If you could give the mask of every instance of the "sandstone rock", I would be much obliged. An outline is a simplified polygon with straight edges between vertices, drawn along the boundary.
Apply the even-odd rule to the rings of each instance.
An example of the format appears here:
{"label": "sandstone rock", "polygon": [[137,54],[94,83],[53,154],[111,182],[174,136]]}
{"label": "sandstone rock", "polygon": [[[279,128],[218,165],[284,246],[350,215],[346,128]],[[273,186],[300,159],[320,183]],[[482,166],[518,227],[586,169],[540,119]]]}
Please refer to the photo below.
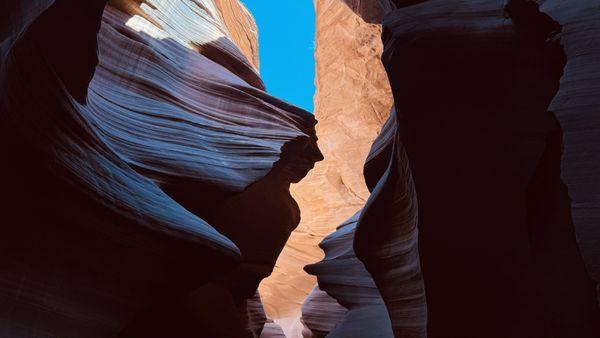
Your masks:
{"label": "sandstone rock", "polygon": [[[535,4],[525,4],[525,20],[513,17],[514,23],[504,17],[502,6],[490,1],[461,2],[431,1],[380,1],[387,16],[384,21],[386,48],[383,59],[390,77],[401,117],[399,139],[392,119],[384,126],[381,138],[374,144],[365,168],[366,183],[374,191],[360,220],[354,247],[376,282],[390,313],[395,337],[425,337],[425,317],[416,246],[416,198],[411,191],[409,160],[416,178],[420,207],[420,225],[425,227],[425,234],[421,236],[431,317],[428,330],[429,337],[454,337],[458,335],[527,336],[550,334],[560,337],[597,335],[598,313],[592,290],[576,246],[571,220],[571,209],[588,267],[595,276],[598,234],[591,223],[594,211],[594,168],[584,159],[597,142],[582,126],[596,128],[590,108],[599,106],[595,99],[595,52],[598,4],[584,1],[566,7],[554,1],[544,1],[542,7],[551,17],[537,12]],[[537,274],[542,282],[509,308],[501,305],[520,291],[516,287],[506,290],[476,280],[487,274],[485,266],[493,267],[495,276],[501,276],[503,270],[514,272],[522,268],[510,261],[506,256],[494,258],[487,251],[511,249],[514,253],[519,251],[518,236],[510,232],[510,225],[527,222],[532,261],[519,276],[521,289],[527,289],[526,275]],[[491,243],[500,239],[477,236],[468,244],[464,241],[478,231],[462,230],[480,213],[487,215],[488,220],[478,224],[480,231],[492,232],[495,224],[505,222],[500,232],[513,238],[502,242],[504,247]],[[560,46],[551,41],[560,37],[553,33],[560,25],[568,61],[558,94],[550,108],[558,118],[560,127],[546,110],[557,89],[564,59]],[[500,205],[496,200],[516,201],[510,194],[523,196],[526,219],[511,211],[520,208],[514,205],[496,213],[488,209]],[[326,259],[319,274],[341,278],[340,262]],[[471,182],[481,176],[487,191],[480,193],[468,193]],[[498,150],[496,143],[510,141],[519,157]],[[524,304],[536,297],[544,298],[545,308],[531,307]],[[479,128],[486,122],[485,134],[459,141]],[[503,322],[519,323],[516,331],[492,321],[507,317]],[[518,189],[518,175],[529,170],[524,186]],[[474,243],[485,243],[470,250],[470,255],[461,255],[460,251]],[[564,133],[565,151],[560,175],[560,147]],[[574,204],[567,198],[566,187],[575,190]],[[454,280],[459,280],[471,286],[460,292]],[[542,314],[537,319],[526,319],[537,311]],[[481,168],[500,159],[503,164]],[[342,236],[343,227],[329,237]],[[461,29],[475,22],[477,29]],[[541,140],[541,148],[536,146],[534,134]],[[350,8],[360,13],[360,6],[350,4]],[[484,180],[487,169],[495,176]],[[449,283],[453,285],[446,293],[440,292]],[[501,219],[489,219],[492,214],[503,215]],[[457,202],[472,208],[462,211]],[[477,264],[473,261],[488,259],[486,263]],[[523,142],[523,135],[529,135],[529,142]],[[435,259],[446,260],[436,266]],[[475,300],[486,304],[470,305]],[[516,58],[502,54],[517,53]],[[511,7],[513,15],[520,8]],[[438,273],[447,270],[446,278]],[[461,243],[457,250],[453,241]],[[514,75],[511,81],[501,80]],[[488,153],[495,159],[487,161]],[[340,286],[328,290],[340,291]],[[403,151],[405,141],[408,154]]]}
{"label": "sandstone rock", "polygon": [[256,292],[255,295],[247,300],[244,308],[242,308],[243,312],[245,326],[252,334],[252,338],[258,338],[263,330],[264,326],[267,321],[267,318],[263,308],[260,296],[258,292]]}
{"label": "sandstone rock", "polygon": [[[292,187],[292,192],[301,209],[302,221],[298,228],[292,235],[278,261],[273,275],[260,286],[267,314],[281,324],[289,337],[300,337],[302,327],[299,321],[301,304],[315,284],[315,279],[302,270],[305,265],[322,259],[322,253],[317,244],[339,224],[350,217],[363,206],[369,194],[362,176],[362,167],[370,146],[387,117],[392,103],[388,81],[380,61],[381,45],[379,20],[376,3],[362,1],[316,0],[315,4],[316,12],[316,76],[315,115],[319,122],[317,126],[320,147],[326,159],[316,165],[315,169],[299,184]],[[364,20],[347,5],[357,8],[369,17]]]}
{"label": "sandstone rock", "polygon": [[[486,337],[543,337],[597,337],[598,311],[592,286],[580,256],[574,235],[568,191],[561,179],[561,148],[564,129],[547,109],[558,88],[566,59],[560,41],[561,23],[539,10],[535,2],[511,1],[507,7],[489,0],[462,2],[429,0],[413,2],[394,2],[399,6],[387,14],[383,21],[385,50],[382,58],[390,79],[397,110],[399,134],[414,176],[419,205],[419,249],[427,295],[428,336],[435,337],[477,336],[486,331]],[[390,274],[389,260],[365,259],[364,254],[372,255],[373,243],[393,237],[378,230],[366,237],[368,245],[361,243],[362,231],[370,228],[362,222],[369,217],[367,206],[358,225],[355,243],[356,252],[373,276],[388,307],[396,336],[403,332],[397,325],[394,300],[404,299],[386,294],[385,288],[398,283]],[[565,46],[574,37],[564,34]],[[371,217],[379,217],[376,208],[371,210]],[[395,202],[388,198],[387,208]]]}
{"label": "sandstone rock", "polygon": [[259,67],[258,29],[252,15],[239,0],[215,0],[215,4],[220,16],[228,31],[228,35],[230,38],[252,64],[257,71]]}
{"label": "sandstone rock", "polygon": [[304,326],[302,337],[307,338],[320,337],[324,337],[342,322],[348,311],[345,307],[341,306],[336,300],[330,296],[317,285],[309,294],[302,305],[302,316],[301,321]]}
{"label": "sandstone rock", "polygon": [[[388,164],[384,170],[373,170],[366,172],[376,176],[367,178],[367,182],[378,182],[371,189],[372,193],[357,221],[354,242],[354,250],[375,282],[387,309],[394,337],[427,337],[427,307],[425,299],[425,289],[420,265],[417,223],[417,197],[407,156],[399,135],[395,117],[391,117],[374,145],[369,158],[370,162],[381,163],[387,158]],[[383,331],[380,335],[389,337],[389,332]],[[374,164],[369,168],[377,168]],[[386,151],[379,152],[380,148]]]}
{"label": "sandstone rock", "polygon": [[568,187],[571,203],[573,220],[576,230],[578,242],[589,271],[596,282],[600,284],[600,228],[596,221],[600,215],[599,200],[600,184],[597,178],[600,172],[595,164],[600,153],[600,140],[599,136],[600,118],[597,113],[600,102],[600,67],[598,61],[600,57],[600,4],[596,1],[576,1],[567,6],[559,1],[545,1],[541,8],[559,22],[563,27],[562,39],[567,57],[567,62],[559,91],[549,109],[555,114],[562,128],[564,149],[561,176]]}
{"label": "sandstone rock", "polygon": [[[303,321],[312,332],[318,332],[323,334],[316,336],[339,337],[379,337],[386,338],[393,337],[388,313],[380,294],[371,276],[364,267],[363,263],[356,258],[353,247],[356,224],[361,212],[360,210],[355,215],[338,227],[336,231],[324,239],[320,245],[327,255],[323,261],[306,267],[306,271],[317,276],[319,287],[333,297],[332,302],[327,303],[322,301],[319,308],[310,305],[310,297],[303,306]],[[344,306],[342,311],[335,307],[338,302]],[[320,314],[326,311],[332,312],[328,314]],[[311,295],[316,294],[314,290]]]}
{"label": "sandstone rock", "polygon": [[277,324],[271,320],[268,320],[264,327],[260,337],[263,338],[286,338],[286,336],[281,327]]}
{"label": "sandstone rock", "polygon": [[[203,328],[198,326],[195,296],[203,294],[201,286],[216,284],[223,313],[236,313],[231,290],[218,284],[261,248],[246,246],[242,253],[232,239],[223,236],[227,222],[219,223],[221,233],[205,220],[221,220],[213,213],[254,183],[266,180],[269,174],[281,178],[273,186],[289,198],[287,208],[295,208],[286,186],[301,179],[320,156],[316,148],[313,116],[309,113],[265,94],[255,67],[234,43],[232,35],[256,31],[256,27],[241,28],[222,18],[228,7],[240,9],[227,18],[251,24],[250,18],[238,3],[219,8],[212,0],[142,1],[113,0],[104,11],[105,1],[48,0],[34,1],[11,0],[3,4],[0,83],[1,153],[9,165],[1,167],[1,176],[9,178],[4,190],[8,198],[2,235],[0,333],[9,336],[76,336],[97,337],[116,336],[120,331],[126,336],[202,335]],[[282,244],[298,219],[292,219],[285,224],[274,224],[262,236]],[[258,255],[271,269],[277,249]]]}

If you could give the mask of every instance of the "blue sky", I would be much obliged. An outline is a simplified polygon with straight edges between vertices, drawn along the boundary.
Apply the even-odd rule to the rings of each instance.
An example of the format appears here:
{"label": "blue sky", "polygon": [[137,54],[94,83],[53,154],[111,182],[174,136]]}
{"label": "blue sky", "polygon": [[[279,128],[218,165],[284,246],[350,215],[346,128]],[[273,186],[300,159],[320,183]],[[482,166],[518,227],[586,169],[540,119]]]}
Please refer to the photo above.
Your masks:
{"label": "blue sky", "polygon": [[314,80],[314,9],[312,0],[242,0],[255,17],[259,31],[259,41],[260,73],[267,87],[267,91],[274,96],[313,112],[313,96],[315,91]]}

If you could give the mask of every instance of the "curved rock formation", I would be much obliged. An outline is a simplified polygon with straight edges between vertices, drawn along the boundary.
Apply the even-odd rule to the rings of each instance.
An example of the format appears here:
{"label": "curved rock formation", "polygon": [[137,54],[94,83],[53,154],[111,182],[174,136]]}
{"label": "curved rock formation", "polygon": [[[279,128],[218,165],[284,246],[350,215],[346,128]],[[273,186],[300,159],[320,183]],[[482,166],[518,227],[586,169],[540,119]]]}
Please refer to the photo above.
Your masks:
{"label": "curved rock formation", "polygon": [[[597,337],[598,310],[594,300],[593,289],[580,256],[574,236],[569,195],[561,179],[561,147],[564,128],[547,109],[558,88],[566,57],[560,44],[560,32],[564,28],[563,42],[577,44],[576,34],[560,24],[570,24],[565,18],[560,22],[561,6],[555,6],[554,19],[539,10],[536,2],[512,1],[506,6],[487,0],[463,2],[430,0],[413,2],[396,1],[397,6],[383,19],[385,48],[383,59],[391,83],[398,112],[399,137],[406,148],[419,199],[419,247],[427,295],[429,337],[481,336],[494,337]],[[377,282],[377,273],[388,271],[379,261],[363,259],[375,246],[361,244],[362,229],[370,229],[359,223],[355,246],[358,254]],[[384,275],[379,286],[395,327],[394,311],[383,288],[399,282]],[[597,5],[582,5],[576,9],[596,13]],[[578,37],[589,41],[596,39],[586,32]],[[579,110],[578,118],[595,119]],[[565,79],[575,76],[567,66]],[[565,95],[577,97],[576,91]],[[575,129],[572,135],[582,135]],[[561,92],[570,89],[563,85]]]}
{"label": "curved rock formation", "polygon": [[[342,225],[320,244],[327,255],[322,262],[305,267],[308,272],[317,276],[321,288],[349,310],[342,320],[334,322],[324,315],[317,323],[303,320],[312,331],[320,332],[318,328],[335,326],[334,330],[326,331],[328,337],[343,337],[351,335],[358,337],[426,337],[426,308],[423,282],[421,277],[417,245],[416,197],[405,151],[398,139],[396,113],[394,109],[372,146],[364,168],[366,184],[373,193],[364,208]],[[303,313],[309,320],[316,311],[309,306]],[[369,269],[368,273],[362,262],[358,260],[355,249]],[[355,235],[359,218],[362,229]]]}
{"label": "curved rock formation", "polygon": [[[387,338],[393,336],[387,310],[379,292],[371,276],[364,267],[363,263],[356,258],[353,247],[356,224],[362,210],[340,226],[337,230],[322,241],[320,246],[325,251],[326,259],[316,264],[310,265],[305,268],[308,273],[317,276],[319,287],[333,297],[328,299],[324,296],[320,296],[323,301],[317,306],[308,307],[311,301],[309,296],[303,307],[303,321],[315,336],[340,337],[378,337]],[[310,293],[314,298],[319,296],[318,289]],[[339,310],[338,302],[349,310]],[[331,312],[327,314],[320,314],[327,311]],[[318,318],[312,317],[318,314]]]}
{"label": "curved rock formation", "polygon": [[224,24],[227,28],[229,37],[252,64],[257,71],[259,68],[258,35],[258,31],[253,16],[239,0],[215,0],[214,2],[221,18]]}
{"label": "curved rock formation", "polygon": [[[387,308],[394,337],[427,337],[427,322],[425,293],[419,258],[417,222],[417,198],[409,163],[404,147],[400,139],[395,117],[391,117],[373,147],[369,159],[376,164],[369,164],[371,177],[366,178],[368,182],[378,182],[371,188],[372,193],[364,208],[357,223],[354,244],[356,255],[364,264],[372,277]],[[387,158],[388,164],[377,171],[378,163],[384,164]]]}
{"label": "curved rock formation", "polygon": [[[312,289],[302,308],[305,337],[376,337],[597,338],[600,319],[594,285],[585,271],[600,279],[597,168],[600,124],[594,114],[599,102],[600,3],[578,0],[566,6],[557,0],[499,2],[488,0],[379,0],[317,0],[317,115],[322,121],[318,128],[328,159],[294,189],[298,205],[290,193],[290,184],[299,182],[322,156],[316,145],[314,116],[266,94],[258,70],[256,30],[252,17],[237,0],[109,0],[7,0],[0,7],[0,153],[7,164],[0,167],[5,195],[0,255],[0,336],[162,337],[296,337],[301,334],[300,303]],[[385,51],[382,56],[397,105],[378,135],[392,102],[388,81],[379,59],[382,10]],[[326,258],[305,268],[319,280],[302,273],[301,266],[321,259],[316,243],[346,218],[351,217],[321,243]],[[277,323],[267,318],[256,289],[263,278],[271,274],[282,249],[273,277],[262,285],[267,311]],[[285,249],[285,242],[300,220],[301,209],[304,220]]]}
{"label": "curved rock formation", "polygon": [[300,184],[292,186],[292,192],[299,204],[302,215],[302,221],[282,252],[273,275],[260,286],[267,313],[279,323],[290,337],[297,337],[301,334],[302,326],[299,320],[301,304],[315,285],[315,278],[306,274],[303,270],[304,265],[322,260],[322,252],[318,246],[319,242],[345,220],[361,209],[369,194],[362,175],[362,167],[371,145],[388,116],[392,101],[388,80],[380,60],[382,48],[379,21],[381,17],[374,2],[351,0],[351,4],[370,17],[364,20],[341,0],[319,0],[315,2],[316,16],[316,76],[315,115],[319,121],[317,128],[319,143],[325,157]]}
{"label": "curved rock formation", "polygon": [[263,329],[261,334],[261,338],[285,338],[287,337],[284,332],[282,328],[277,324],[271,320],[268,320]]}
{"label": "curved rock formation", "polygon": [[306,338],[317,337],[324,337],[338,325],[342,322],[348,311],[345,307],[341,306],[335,299],[330,296],[317,285],[309,294],[302,305],[302,316],[301,320],[304,327],[302,333],[302,337]]}
{"label": "curved rock formation", "polygon": [[[582,1],[566,7],[554,1],[543,2],[541,13],[534,2],[513,1],[506,7],[493,1],[380,1],[387,14],[383,21],[385,49],[383,57],[398,107],[398,132],[393,118],[386,124],[365,165],[365,178],[372,194],[360,218],[353,246],[375,281],[390,314],[395,337],[571,337],[597,337],[599,319],[592,286],[580,256],[573,229],[573,218],[589,271],[596,276],[598,234],[593,226],[595,167],[585,158],[594,158],[595,135],[582,126],[596,127],[593,111],[597,104],[596,48],[599,5]],[[328,250],[325,261],[307,268],[322,278],[345,282],[339,243]],[[416,201],[408,167],[410,161],[419,198],[420,245],[427,292],[429,321],[425,330],[425,304],[416,248]],[[341,302],[346,298],[338,296],[343,288],[335,284],[320,286]],[[325,325],[307,320],[307,325],[318,332]],[[344,236],[344,226],[323,242]],[[348,3],[358,14],[364,4]],[[550,109],[556,114],[558,121],[546,111],[558,89]],[[561,145],[564,141],[565,155],[561,160]],[[565,45],[566,59],[559,42]]]}
{"label": "curved rock formation", "polygon": [[[12,336],[117,336],[179,336],[211,334],[236,337],[261,331],[245,324],[239,314],[255,290],[236,300],[228,277],[260,262],[257,279],[268,274],[287,237],[298,221],[297,208],[289,193],[289,184],[300,180],[321,156],[315,144],[314,116],[266,94],[254,65],[234,43],[257,28],[234,25],[236,13],[223,14],[231,8],[239,9],[239,22],[253,23],[239,3],[212,0],[144,1],[113,0],[105,7],[106,1],[47,0],[38,2],[12,0],[2,4],[7,20],[1,20],[0,100],[2,155],[10,165],[2,166],[1,174],[9,179],[4,190],[8,197],[2,235],[0,333]],[[232,224],[217,210],[226,205],[233,216],[252,206],[242,201],[250,194],[264,210],[265,218],[251,224]],[[265,251],[242,240],[244,234],[258,234],[275,246]],[[214,298],[214,314],[225,314],[218,322],[207,322],[206,300]],[[255,59],[252,40],[242,48]],[[256,280],[244,287],[256,289]],[[262,230],[253,226],[264,221]]]}
{"label": "curved rock formation", "polygon": [[[600,184],[596,178],[600,172],[594,164],[600,156],[600,142],[598,128],[600,128],[600,118],[596,112],[600,106],[600,67],[597,61],[600,56],[600,52],[597,47],[600,43],[600,4],[596,2],[577,1],[566,7],[559,1],[545,1],[540,9],[550,15],[562,25],[562,38],[567,58],[567,62],[559,90],[549,109],[555,114],[560,123],[563,134],[563,145],[564,149],[561,176],[568,188],[571,201],[571,210],[579,244],[589,272],[598,284],[600,281],[600,230],[596,221],[600,216],[599,200]],[[600,302],[600,289],[597,297]]]}

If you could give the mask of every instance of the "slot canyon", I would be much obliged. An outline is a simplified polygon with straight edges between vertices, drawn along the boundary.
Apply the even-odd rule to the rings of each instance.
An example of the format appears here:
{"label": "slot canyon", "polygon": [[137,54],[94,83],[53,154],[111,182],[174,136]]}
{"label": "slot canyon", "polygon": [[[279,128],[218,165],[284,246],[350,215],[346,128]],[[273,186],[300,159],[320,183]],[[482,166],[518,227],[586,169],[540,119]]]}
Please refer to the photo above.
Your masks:
{"label": "slot canyon", "polygon": [[600,0],[284,0],[312,2],[315,15],[315,74],[314,113],[271,93],[262,78],[259,45],[260,26],[242,0],[2,0],[0,7],[0,174],[4,178],[0,243],[0,337],[393,338],[600,338]]}

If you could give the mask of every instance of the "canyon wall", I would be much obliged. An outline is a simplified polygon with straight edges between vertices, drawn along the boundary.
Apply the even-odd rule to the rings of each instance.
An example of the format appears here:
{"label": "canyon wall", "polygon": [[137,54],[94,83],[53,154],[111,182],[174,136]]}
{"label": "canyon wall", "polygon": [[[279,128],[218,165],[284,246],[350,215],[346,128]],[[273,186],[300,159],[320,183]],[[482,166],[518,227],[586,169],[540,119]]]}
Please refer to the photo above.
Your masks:
{"label": "canyon wall", "polygon": [[[595,337],[598,333],[598,307],[588,272],[597,279],[599,228],[594,224],[596,167],[589,162],[596,158],[594,128],[597,91],[596,47],[599,3],[582,1],[567,7],[552,1],[535,2],[515,1],[507,8],[490,1],[457,2],[432,0],[412,2],[382,1],[382,7],[388,14],[383,21],[385,49],[383,60],[392,85],[400,123],[389,139],[375,143],[365,167],[365,178],[372,193],[360,215],[343,224],[321,243],[327,257],[320,263],[306,267],[319,278],[319,286],[304,304],[306,336],[335,336],[364,319],[361,328],[376,326],[373,318],[353,317],[362,300],[377,300],[361,289],[372,279],[355,268],[364,264],[384,300],[394,337],[436,337],[477,336],[484,332],[491,337],[552,335],[559,337]],[[419,218],[422,253],[418,256],[416,241],[416,191],[419,197]],[[419,259],[423,264],[428,296],[427,317]],[[315,299],[333,315],[316,318]],[[349,309],[345,314],[321,290]],[[500,287],[490,287],[491,279],[506,280]],[[393,334],[372,330],[364,336]],[[515,323],[517,329],[501,325],[499,321]],[[360,15],[359,6],[348,5]],[[518,274],[519,284],[511,286]]]}
{"label": "canyon wall", "polygon": [[[0,5],[0,110],[0,153],[7,163],[0,170],[5,180],[4,225],[0,242],[0,336],[153,336],[295,337],[426,337],[454,337],[465,330],[500,337],[517,336],[505,322],[516,323],[518,333],[528,338],[552,327],[554,337],[593,337],[598,311],[585,267],[597,282],[600,278],[599,187],[597,183],[600,139],[599,104],[600,2],[578,0],[567,6],[557,0],[540,1],[542,13],[527,7],[533,23],[513,46],[513,23],[502,6],[491,0],[453,1],[443,0],[415,1],[315,0],[317,33],[315,119],[310,113],[268,95],[259,76],[257,29],[251,15],[238,0],[37,0],[8,0]],[[420,258],[430,299],[427,319]],[[423,241],[421,257],[417,250],[417,211]],[[316,145],[317,135],[325,158],[299,183],[322,156]],[[533,270],[543,276],[540,284],[531,283]],[[535,297],[544,297],[546,308],[538,308]],[[442,48],[466,42],[465,48]]]}
{"label": "canyon wall", "polygon": [[324,256],[317,243],[363,206],[369,195],[362,174],[362,168],[370,147],[388,116],[392,103],[388,81],[380,60],[382,50],[379,6],[375,2],[331,0],[316,0],[315,4],[316,14],[316,73],[315,116],[319,121],[316,128],[320,147],[325,157],[301,183],[292,187],[292,192],[299,204],[302,214],[302,222],[292,235],[280,257],[273,275],[260,286],[267,313],[283,326],[290,337],[299,337],[302,327],[299,321],[301,304],[315,285],[316,279],[303,271],[304,265],[319,261]]}
{"label": "canyon wall", "polygon": [[[564,146],[561,176],[568,188],[571,201],[572,215],[578,238],[588,269],[596,281],[600,280],[599,254],[600,242],[599,227],[594,224],[598,204],[597,193],[600,189],[593,178],[597,174],[596,167],[592,163],[599,152],[596,148],[599,143],[595,131],[599,122],[595,112],[600,105],[597,93],[599,80],[597,62],[600,39],[599,29],[600,3],[596,1],[576,1],[565,7],[563,2],[552,0],[537,1],[540,5],[540,10],[562,26],[560,36],[567,60],[559,89],[548,109],[556,115],[562,129]],[[400,1],[388,0],[379,0],[385,13],[390,13],[397,9],[412,4],[404,4]],[[434,1],[429,1],[431,9],[440,4]],[[415,8],[427,8],[427,3]],[[393,22],[392,14],[388,22]],[[422,13],[428,10],[417,9]]]}
{"label": "canyon wall", "polygon": [[214,2],[217,8],[220,17],[228,32],[228,36],[252,64],[256,70],[259,70],[258,30],[252,14],[248,10],[239,0],[215,0]]}
{"label": "canyon wall", "polygon": [[43,0],[35,1],[2,1],[0,79],[1,153],[6,162],[0,174],[10,179],[5,186],[6,197],[1,240],[0,289],[0,336],[181,336],[259,336],[263,323],[275,337],[281,332],[265,317],[255,295],[259,281],[270,273],[276,258],[299,219],[298,207],[289,192],[289,184],[300,180],[322,156],[317,147],[312,114],[266,94],[258,72],[256,28],[247,10],[237,1],[188,0],[114,1]]}
{"label": "canyon wall", "polygon": [[[320,262],[306,267],[306,271],[318,277],[319,289],[312,292],[302,308],[303,322],[309,332],[304,337],[320,336],[337,337],[372,337],[387,338],[393,336],[388,313],[380,293],[375,284],[372,277],[355,255],[353,247],[357,220],[363,210],[360,210],[321,242],[320,247],[324,250],[326,257]],[[313,296],[321,300],[318,304],[311,304]]]}
{"label": "canyon wall", "polygon": [[[562,177],[569,190],[571,201],[572,215],[577,234],[578,242],[590,273],[597,283],[600,283],[600,227],[598,223],[600,216],[600,183],[597,178],[600,172],[596,164],[600,158],[600,117],[598,113],[600,106],[600,67],[598,61],[600,57],[600,1],[577,1],[568,6],[556,0],[543,1],[541,8],[563,25],[563,39],[568,62],[565,67],[565,73],[561,81],[560,89],[549,108],[558,118],[563,132],[564,152],[562,162]],[[600,287],[597,295],[600,302]]]}

